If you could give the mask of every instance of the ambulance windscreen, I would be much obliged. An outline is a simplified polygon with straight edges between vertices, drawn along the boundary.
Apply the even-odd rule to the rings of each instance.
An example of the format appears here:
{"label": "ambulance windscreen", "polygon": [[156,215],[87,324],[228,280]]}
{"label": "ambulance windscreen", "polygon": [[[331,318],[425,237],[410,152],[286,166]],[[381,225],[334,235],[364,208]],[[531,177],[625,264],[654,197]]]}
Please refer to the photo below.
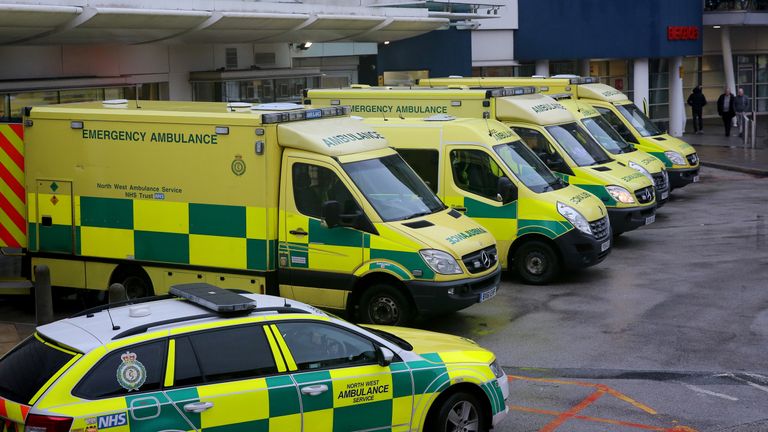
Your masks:
{"label": "ambulance windscreen", "polygon": [[598,143],[574,122],[560,125],[546,127],[547,130],[558,143],[578,166],[591,166],[609,162],[612,160]]}
{"label": "ambulance windscreen", "polygon": [[559,189],[565,186],[531,149],[520,140],[498,145],[492,147],[515,177],[531,190],[536,193],[540,193]]}
{"label": "ambulance windscreen", "polygon": [[384,157],[343,164],[344,169],[374,208],[383,221],[390,221],[405,220],[434,213],[446,208],[423,181],[399,155],[395,154]]}

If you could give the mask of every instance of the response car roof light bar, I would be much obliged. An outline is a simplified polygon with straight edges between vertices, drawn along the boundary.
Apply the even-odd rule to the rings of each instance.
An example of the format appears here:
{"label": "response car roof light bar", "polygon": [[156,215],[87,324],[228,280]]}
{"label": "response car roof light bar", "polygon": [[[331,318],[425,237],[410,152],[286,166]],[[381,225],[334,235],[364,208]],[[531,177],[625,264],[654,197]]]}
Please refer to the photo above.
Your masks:
{"label": "response car roof light bar", "polygon": [[256,308],[256,302],[252,299],[231,291],[206,283],[189,283],[172,286],[169,291],[172,295],[182,298],[211,311],[222,314],[233,313],[246,312]]}

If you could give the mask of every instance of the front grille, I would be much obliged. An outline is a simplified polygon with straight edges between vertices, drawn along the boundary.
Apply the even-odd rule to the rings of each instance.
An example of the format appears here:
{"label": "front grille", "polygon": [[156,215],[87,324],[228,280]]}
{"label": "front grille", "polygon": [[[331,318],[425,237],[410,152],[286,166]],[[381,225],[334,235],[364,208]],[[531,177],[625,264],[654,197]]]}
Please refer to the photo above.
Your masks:
{"label": "front grille", "polygon": [[687,156],[686,157],[686,158],[688,162],[691,166],[696,166],[694,165],[698,164],[699,160],[697,153],[693,153]]}
{"label": "front grille", "polygon": [[595,238],[599,241],[607,239],[610,233],[610,226],[609,221],[607,216],[590,223],[590,228]]}
{"label": "front grille", "polygon": [[[496,246],[491,246],[463,256],[462,260],[465,266],[470,273],[479,273],[493,267],[496,263],[498,259]],[[484,262],[483,257],[483,252],[488,258],[487,262]]]}
{"label": "front grille", "polygon": [[667,177],[665,176],[663,171],[652,175],[654,181],[654,185],[657,191],[663,191],[667,189],[668,185]]}
{"label": "front grille", "polygon": [[654,194],[653,187],[649,186],[650,187],[643,188],[639,190],[635,193],[637,199],[640,204],[646,204],[652,202],[654,198]]}

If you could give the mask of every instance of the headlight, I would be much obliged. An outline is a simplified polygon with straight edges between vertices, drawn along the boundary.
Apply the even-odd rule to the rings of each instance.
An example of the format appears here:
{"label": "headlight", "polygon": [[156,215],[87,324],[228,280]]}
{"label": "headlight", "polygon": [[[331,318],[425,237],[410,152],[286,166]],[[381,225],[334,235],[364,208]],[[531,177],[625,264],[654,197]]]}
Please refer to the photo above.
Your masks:
{"label": "headlight", "polygon": [[631,193],[626,189],[619,186],[610,185],[605,187],[608,193],[617,201],[626,204],[634,204],[635,200]]}
{"label": "headlight", "polygon": [[432,270],[440,274],[461,274],[462,271],[456,260],[449,254],[443,251],[431,249],[421,250],[420,253],[422,257]]}
{"label": "headlight", "polygon": [[630,168],[634,169],[639,172],[645,176],[650,180],[651,184],[654,184],[654,180],[650,172],[640,165],[630,160],[628,164]]}
{"label": "headlight", "polygon": [[674,165],[687,165],[687,163],[685,159],[678,153],[673,151],[665,151],[664,154]]}
{"label": "headlight", "polygon": [[557,202],[557,209],[560,214],[565,218],[575,227],[583,233],[591,235],[592,233],[591,229],[588,222],[584,216],[572,207],[561,202]]}
{"label": "headlight", "polygon": [[506,374],[505,373],[502,368],[498,365],[498,361],[494,360],[490,365],[490,369],[494,374],[496,378],[500,378],[504,376]]}

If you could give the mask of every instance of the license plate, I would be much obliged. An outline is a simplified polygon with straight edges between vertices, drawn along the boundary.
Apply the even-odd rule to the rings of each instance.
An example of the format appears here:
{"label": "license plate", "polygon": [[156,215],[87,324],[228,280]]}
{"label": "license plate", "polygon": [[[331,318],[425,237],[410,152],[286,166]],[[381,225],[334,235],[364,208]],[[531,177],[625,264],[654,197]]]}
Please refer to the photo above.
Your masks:
{"label": "license plate", "polygon": [[669,192],[663,192],[661,195],[661,199],[664,200],[668,198],[669,196]]}
{"label": "license plate", "polygon": [[483,302],[488,300],[492,298],[496,295],[497,291],[496,287],[493,288],[480,294],[479,302]]}
{"label": "license plate", "polygon": [[610,248],[610,240],[601,244],[601,252],[604,252]]}
{"label": "license plate", "polygon": [[700,180],[700,179],[699,175],[697,175],[693,177],[693,181],[694,183],[698,183]]}
{"label": "license plate", "polygon": [[655,222],[655,215],[648,217],[645,220],[645,225],[648,225]]}

